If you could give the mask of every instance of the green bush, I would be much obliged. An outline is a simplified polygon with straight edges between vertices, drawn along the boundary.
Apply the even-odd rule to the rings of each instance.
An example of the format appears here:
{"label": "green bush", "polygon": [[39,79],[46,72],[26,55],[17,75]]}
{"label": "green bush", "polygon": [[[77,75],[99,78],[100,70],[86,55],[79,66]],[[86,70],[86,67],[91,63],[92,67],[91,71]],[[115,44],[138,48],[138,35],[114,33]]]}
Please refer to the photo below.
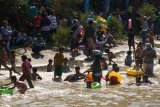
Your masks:
{"label": "green bush", "polygon": [[149,4],[145,5],[143,5],[139,10],[140,15],[143,16],[147,16],[147,17],[151,15],[155,10],[155,7],[153,5]]}
{"label": "green bush", "polygon": [[114,35],[115,39],[122,39],[126,38],[125,34],[124,33],[124,25],[123,27],[122,22],[119,21],[115,16],[111,16],[111,20],[109,21],[108,26],[110,29],[114,29]]}
{"label": "green bush", "polygon": [[53,45],[60,46],[69,46],[70,42],[69,43],[70,39],[70,33],[69,35],[70,29],[68,28],[64,27],[60,27],[57,29],[57,33],[54,33],[52,36],[52,41]]}

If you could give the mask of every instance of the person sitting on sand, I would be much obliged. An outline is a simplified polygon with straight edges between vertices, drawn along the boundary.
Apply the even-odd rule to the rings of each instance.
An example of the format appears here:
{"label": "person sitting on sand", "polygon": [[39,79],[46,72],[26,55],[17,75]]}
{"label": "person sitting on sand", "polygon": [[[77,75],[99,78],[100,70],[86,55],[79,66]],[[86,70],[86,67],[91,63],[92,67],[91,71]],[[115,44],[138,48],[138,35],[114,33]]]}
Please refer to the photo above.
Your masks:
{"label": "person sitting on sand", "polygon": [[106,52],[109,60],[109,65],[111,65],[111,62],[116,63],[112,60],[117,57],[116,56],[112,51],[111,53],[110,49],[105,49],[104,52],[105,50],[105,54]]}
{"label": "person sitting on sand", "polygon": [[72,82],[76,82],[77,81],[85,78],[85,75],[81,73],[80,72],[80,67],[78,66],[76,67],[75,68],[76,74],[72,74],[68,76],[63,80],[65,81]]}
{"label": "person sitting on sand", "polygon": [[64,55],[63,54],[64,48],[59,48],[59,52],[55,54],[54,59],[54,64],[55,70],[54,74],[54,78],[55,80],[57,75],[58,76],[60,80],[62,75],[63,69],[64,59]]}
{"label": "person sitting on sand", "polygon": [[42,80],[42,78],[37,72],[37,68],[34,68],[32,69],[33,73],[31,74],[33,82],[34,81],[38,80],[36,79]]}
{"label": "person sitting on sand", "polygon": [[11,76],[11,81],[14,85],[15,86],[9,89],[14,89],[16,86],[17,88],[21,94],[24,94],[25,93],[27,89],[27,85],[23,82],[21,81],[17,81],[17,77],[15,76]]}
{"label": "person sitting on sand", "polygon": [[50,59],[49,58],[47,68],[47,72],[52,72],[54,67],[53,65],[53,61],[54,60]]}
{"label": "person sitting on sand", "polygon": [[129,52],[128,50],[127,55],[125,59],[125,65],[127,66],[131,66],[132,64],[132,55],[131,57],[132,52],[130,50]]}

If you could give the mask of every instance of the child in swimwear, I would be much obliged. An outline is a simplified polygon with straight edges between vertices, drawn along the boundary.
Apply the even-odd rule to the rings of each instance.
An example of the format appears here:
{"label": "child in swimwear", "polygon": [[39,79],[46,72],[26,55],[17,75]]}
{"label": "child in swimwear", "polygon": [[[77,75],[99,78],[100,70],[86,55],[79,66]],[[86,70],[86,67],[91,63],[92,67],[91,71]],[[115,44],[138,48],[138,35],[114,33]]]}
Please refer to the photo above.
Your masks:
{"label": "child in swimwear", "polygon": [[27,88],[26,84],[21,81],[17,81],[17,77],[15,76],[11,76],[11,81],[14,85],[14,87],[10,89],[14,89],[16,86],[17,88],[21,94],[24,94],[27,89]]}
{"label": "child in swimwear", "polygon": [[108,69],[108,65],[104,57],[103,59],[102,57],[101,61],[102,65],[101,63],[102,67],[103,68],[101,69],[106,70]]}
{"label": "child in swimwear", "polygon": [[20,73],[18,72],[16,72],[15,57],[16,55],[15,56],[15,51],[11,51],[10,54],[10,59],[11,65],[10,74],[10,78],[12,75],[12,70],[15,74],[16,73],[20,75]]}
{"label": "child in swimwear", "polygon": [[53,65],[53,61],[54,60],[50,59],[49,58],[47,68],[47,72],[52,72],[54,67]]}
{"label": "child in swimwear", "polygon": [[77,81],[85,78],[85,75],[81,73],[80,72],[80,67],[78,66],[76,67],[75,68],[76,74],[72,74],[68,76],[64,79],[64,81],[75,82]]}
{"label": "child in swimwear", "polygon": [[33,73],[31,75],[33,81],[36,81],[37,79],[42,80],[42,79],[38,73],[37,72],[37,68],[34,68],[32,69]]}
{"label": "child in swimwear", "polygon": [[125,59],[125,65],[127,66],[131,66],[132,64],[132,55],[131,57],[132,53],[133,52],[129,51],[128,50],[127,55]]}
{"label": "child in swimwear", "polygon": [[109,60],[109,65],[111,65],[111,62],[116,63],[112,60],[117,57],[116,56],[112,51],[111,53],[110,49],[105,49],[105,54],[106,52]]}
{"label": "child in swimwear", "polygon": [[105,78],[107,83],[108,80],[109,82],[109,78],[108,77],[110,72],[115,71],[116,71],[116,67],[118,67],[118,65],[117,64],[113,64],[112,66],[112,70],[110,70],[107,74]]}
{"label": "child in swimwear", "polygon": [[63,71],[64,73],[71,72],[71,71],[68,65],[68,58],[65,57],[64,60]]}
{"label": "child in swimwear", "polygon": [[[114,76],[111,76],[109,80],[109,85],[117,85],[121,83],[118,81],[118,77]],[[115,71],[111,71],[114,72],[118,73],[119,71],[119,67],[117,67],[119,66],[115,67]]]}
{"label": "child in swimwear", "polygon": [[136,58],[135,64],[133,68],[134,70],[139,71],[141,70],[142,72],[143,70],[139,60],[137,59]]}

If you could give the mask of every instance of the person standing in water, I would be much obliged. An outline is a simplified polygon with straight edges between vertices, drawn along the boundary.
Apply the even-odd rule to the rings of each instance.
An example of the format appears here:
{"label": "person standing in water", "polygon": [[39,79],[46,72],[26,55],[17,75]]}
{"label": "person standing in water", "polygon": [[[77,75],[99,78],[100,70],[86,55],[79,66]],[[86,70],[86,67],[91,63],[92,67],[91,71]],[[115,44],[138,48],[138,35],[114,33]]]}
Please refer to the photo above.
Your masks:
{"label": "person standing in water", "polygon": [[31,70],[32,66],[28,60],[27,61],[27,56],[26,55],[22,55],[21,58],[23,62],[22,65],[22,70],[23,74],[22,75],[19,79],[19,81],[24,81],[25,79],[28,83],[30,88],[34,88],[34,87],[31,80]]}
{"label": "person standing in water", "polygon": [[64,59],[64,55],[63,54],[64,48],[59,48],[59,53],[56,53],[54,57],[54,62],[55,70],[54,74],[54,78],[55,80],[57,75],[58,76],[60,80],[62,75],[63,69]]}
{"label": "person standing in water", "polygon": [[143,61],[144,59],[143,63],[143,67],[145,74],[146,75],[150,77],[153,77],[154,76],[153,72],[154,64],[154,58],[158,57],[157,56],[157,54],[155,50],[153,49],[151,44],[149,43],[147,43],[145,48],[142,53]]}
{"label": "person standing in water", "polygon": [[101,82],[102,72],[101,63],[102,55],[99,55],[99,54],[95,56],[95,59],[92,65],[92,74],[93,82],[99,82],[100,83]]}

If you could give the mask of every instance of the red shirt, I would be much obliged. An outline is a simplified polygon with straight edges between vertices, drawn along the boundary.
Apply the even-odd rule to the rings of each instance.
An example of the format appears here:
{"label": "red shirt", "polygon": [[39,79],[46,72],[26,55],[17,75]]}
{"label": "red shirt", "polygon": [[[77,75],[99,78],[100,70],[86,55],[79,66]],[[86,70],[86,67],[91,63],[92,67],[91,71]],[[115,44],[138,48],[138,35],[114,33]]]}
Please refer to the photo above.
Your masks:
{"label": "red shirt", "polygon": [[36,16],[35,15],[34,20],[35,27],[40,27],[41,19],[42,19],[41,16]]}
{"label": "red shirt", "polygon": [[23,75],[27,75],[25,76],[31,75],[31,70],[32,66],[29,61],[28,62],[27,60],[23,62],[22,65],[22,69]]}

